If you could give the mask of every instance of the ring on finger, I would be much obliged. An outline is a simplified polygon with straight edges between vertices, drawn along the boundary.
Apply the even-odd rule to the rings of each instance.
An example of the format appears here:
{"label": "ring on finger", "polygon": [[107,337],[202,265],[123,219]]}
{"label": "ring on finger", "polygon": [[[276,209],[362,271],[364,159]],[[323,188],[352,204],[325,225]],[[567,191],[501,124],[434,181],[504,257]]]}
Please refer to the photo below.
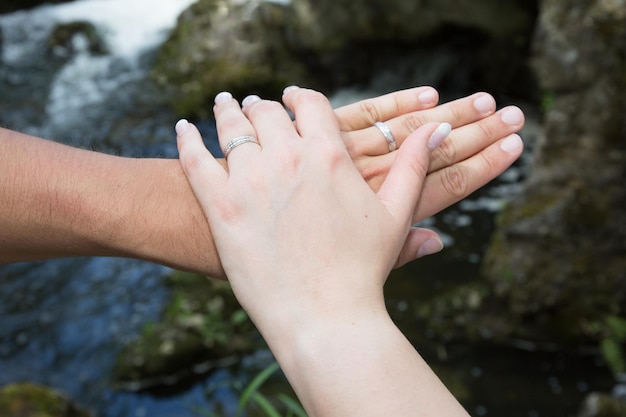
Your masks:
{"label": "ring on finger", "polygon": [[397,149],[397,144],[391,130],[385,123],[381,122],[375,122],[374,125],[375,126],[380,130],[384,137],[388,145],[389,151],[390,152],[392,152]]}
{"label": "ring on finger", "polygon": [[254,143],[260,145],[258,141],[255,137],[248,135],[239,136],[229,141],[225,147],[223,151],[224,156],[227,160],[229,154],[237,147],[243,144],[248,143]]}

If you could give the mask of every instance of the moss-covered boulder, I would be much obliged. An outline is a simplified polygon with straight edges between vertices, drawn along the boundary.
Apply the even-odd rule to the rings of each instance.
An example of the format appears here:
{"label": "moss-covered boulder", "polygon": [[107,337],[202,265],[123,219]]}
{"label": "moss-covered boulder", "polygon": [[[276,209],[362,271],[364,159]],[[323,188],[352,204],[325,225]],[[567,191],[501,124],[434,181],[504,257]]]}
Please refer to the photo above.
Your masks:
{"label": "moss-covered boulder", "polygon": [[251,93],[277,98],[285,86],[292,84],[304,85],[330,92],[335,88],[367,83],[375,74],[388,73],[403,80],[399,87],[406,87],[414,81],[416,63],[423,63],[432,58],[431,50],[440,50],[446,40],[454,39],[457,55],[466,49],[468,54],[444,67],[433,63],[433,77],[420,81],[427,82],[453,72],[458,77],[460,64],[465,75],[470,73],[486,82],[527,90],[522,73],[535,19],[535,1],[489,0],[480,2],[379,0],[358,3],[347,0],[294,0],[287,2],[242,2],[231,0],[200,0],[180,16],[177,27],[159,52],[153,75],[162,88],[171,95],[173,104],[178,111],[184,114],[210,115],[214,94],[226,89],[238,96]]}
{"label": "moss-covered boulder", "polygon": [[626,317],[626,174],[626,19],[626,10],[615,2],[579,0],[544,0],[535,43],[535,68],[542,86],[550,98],[544,121],[545,135],[535,150],[533,165],[523,191],[501,214],[483,269],[503,311],[518,330],[526,336],[561,343],[582,343],[604,339],[601,329],[609,317]]}
{"label": "moss-covered boulder", "polygon": [[234,297],[227,282],[209,279],[199,275],[175,272],[168,279],[168,285],[171,290],[171,300],[164,312],[160,321],[147,324],[139,338],[131,343],[119,354],[114,371],[114,379],[117,386],[129,389],[140,389],[156,387],[185,381],[237,360],[241,355],[251,352],[262,344],[261,339],[251,322]]}
{"label": "moss-covered boulder", "polygon": [[84,410],[82,410],[60,393],[48,388],[28,383],[21,383],[6,386],[0,389],[0,416],[5,417],[89,417],[92,415]]}
{"label": "moss-covered boulder", "polygon": [[599,393],[592,393],[587,396],[584,401],[580,411],[577,417],[626,417],[626,401],[611,396],[607,394]]}

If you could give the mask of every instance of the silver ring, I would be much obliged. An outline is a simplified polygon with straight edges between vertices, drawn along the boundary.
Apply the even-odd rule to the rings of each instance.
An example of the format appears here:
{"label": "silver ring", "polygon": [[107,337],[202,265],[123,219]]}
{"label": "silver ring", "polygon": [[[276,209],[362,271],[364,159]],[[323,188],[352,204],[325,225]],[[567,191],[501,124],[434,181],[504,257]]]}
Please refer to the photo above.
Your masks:
{"label": "silver ring", "polygon": [[238,146],[247,143],[252,143],[259,144],[258,140],[252,136],[247,135],[241,136],[235,138],[228,142],[224,149],[223,154],[226,159],[230,153],[234,149]]}
{"label": "silver ring", "polygon": [[382,122],[375,122],[374,125],[375,126],[379,129],[385,138],[387,142],[389,149],[390,153],[391,152],[397,149],[397,144],[393,135],[391,131],[387,125]]}

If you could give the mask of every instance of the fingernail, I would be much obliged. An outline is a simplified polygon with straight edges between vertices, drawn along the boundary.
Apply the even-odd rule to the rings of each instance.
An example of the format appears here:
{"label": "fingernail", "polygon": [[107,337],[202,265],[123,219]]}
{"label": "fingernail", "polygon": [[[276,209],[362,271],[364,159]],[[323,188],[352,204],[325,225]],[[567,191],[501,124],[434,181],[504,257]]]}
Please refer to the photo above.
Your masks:
{"label": "fingernail", "polygon": [[452,128],[449,123],[441,123],[437,128],[431,135],[429,139],[427,145],[430,150],[433,150],[439,146],[445,139],[450,133]]}
{"label": "fingernail", "polygon": [[229,101],[233,98],[231,93],[227,92],[221,92],[215,96],[214,102],[215,104],[219,104],[224,103]]}
{"label": "fingernail", "polygon": [[283,91],[283,95],[285,95],[294,90],[299,89],[299,87],[294,85],[286,87]]}
{"label": "fingernail", "polygon": [[479,113],[483,114],[491,112],[495,107],[495,101],[490,95],[486,94],[481,94],[473,102],[475,108]]}
{"label": "fingernail", "polygon": [[418,99],[421,103],[426,104],[430,104],[436,101],[437,95],[432,89],[430,89],[418,95]]}
{"label": "fingernail", "polygon": [[189,124],[187,120],[185,119],[181,119],[176,123],[175,128],[177,135],[183,135],[189,128]]}
{"label": "fingernail", "polygon": [[520,136],[516,134],[513,134],[502,140],[500,144],[501,149],[508,153],[520,153],[523,148],[523,142]]}
{"label": "fingernail", "polygon": [[501,115],[501,120],[505,123],[511,125],[518,125],[524,122],[524,116],[522,112],[519,108],[515,107],[511,107],[504,110]]}
{"label": "fingernail", "polygon": [[261,100],[259,96],[255,95],[250,95],[246,97],[245,97],[243,101],[242,102],[242,106],[247,106],[252,104],[253,103]]}
{"label": "fingernail", "polygon": [[436,237],[432,237],[422,244],[419,248],[417,254],[417,258],[437,253],[441,251],[444,247],[443,243],[440,239]]}

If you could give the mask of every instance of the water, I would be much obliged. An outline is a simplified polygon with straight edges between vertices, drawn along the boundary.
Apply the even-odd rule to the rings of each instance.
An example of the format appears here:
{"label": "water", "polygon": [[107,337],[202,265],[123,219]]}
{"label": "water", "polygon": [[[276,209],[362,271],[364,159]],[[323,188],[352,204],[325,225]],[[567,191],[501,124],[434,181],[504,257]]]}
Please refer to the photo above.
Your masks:
{"label": "water", "polygon": [[[162,41],[178,16],[193,0],[86,0],[0,16],[4,40],[0,70],[2,124],[37,135],[132,156],[176,156],[172,115],[161,108],[155,96],[144,96],[141,89],[152,49]],[[263,352],[241,364],[201,377],[192,385],[155,393],[134,393],[115,389],[109,380],[117,351],[136,337],[147,322],[157,319],[169,296],[162,282],[171,271],[164,267],[127,259],[83,258],[0,266],[0,385],[28,380],[59,389],[103,417],[166,416],[193,416],[195,407],[210,408],[217,404],[230,411],[237,400],[233,390],[213,390],[209,399],[204,392],[247,373],[254,374],[267,359]],[[493,227],[493,218],[504,202],[516,193],[527,166],[528,152],[523,160],[483,191],[422,224],[442,233],[446,246],[445,252],[395,271],[386,289],[391,312],[403,330],[473,414],[530,417],[572,415],[585,394],[595,389],[609,389],[611,380],[603,366],[593,356],[515,349],[497,349],[473,346],[441,345],[412,312],[431,296],[471,280],[477,273]],[[55,51],[64,59],[43,60],[46,39],[54,25],[78,20],[91,22],[102,32],[110,54],[96,55],[89,50],[87,40],[79,35],[72,42],[72,51]],[[380,90],[346,89],[336,94],[333,100],[337,105],[377,94]],[[129,118],[128,113],[140,103],[147,106],[148,116]],[[209,143],[215,146],[214,126],[209,122],[202,124]],[[531,122],[523,135],[530,140],[537,132]],[[120,135],[114,133],[120,123],[125,127]]]}

